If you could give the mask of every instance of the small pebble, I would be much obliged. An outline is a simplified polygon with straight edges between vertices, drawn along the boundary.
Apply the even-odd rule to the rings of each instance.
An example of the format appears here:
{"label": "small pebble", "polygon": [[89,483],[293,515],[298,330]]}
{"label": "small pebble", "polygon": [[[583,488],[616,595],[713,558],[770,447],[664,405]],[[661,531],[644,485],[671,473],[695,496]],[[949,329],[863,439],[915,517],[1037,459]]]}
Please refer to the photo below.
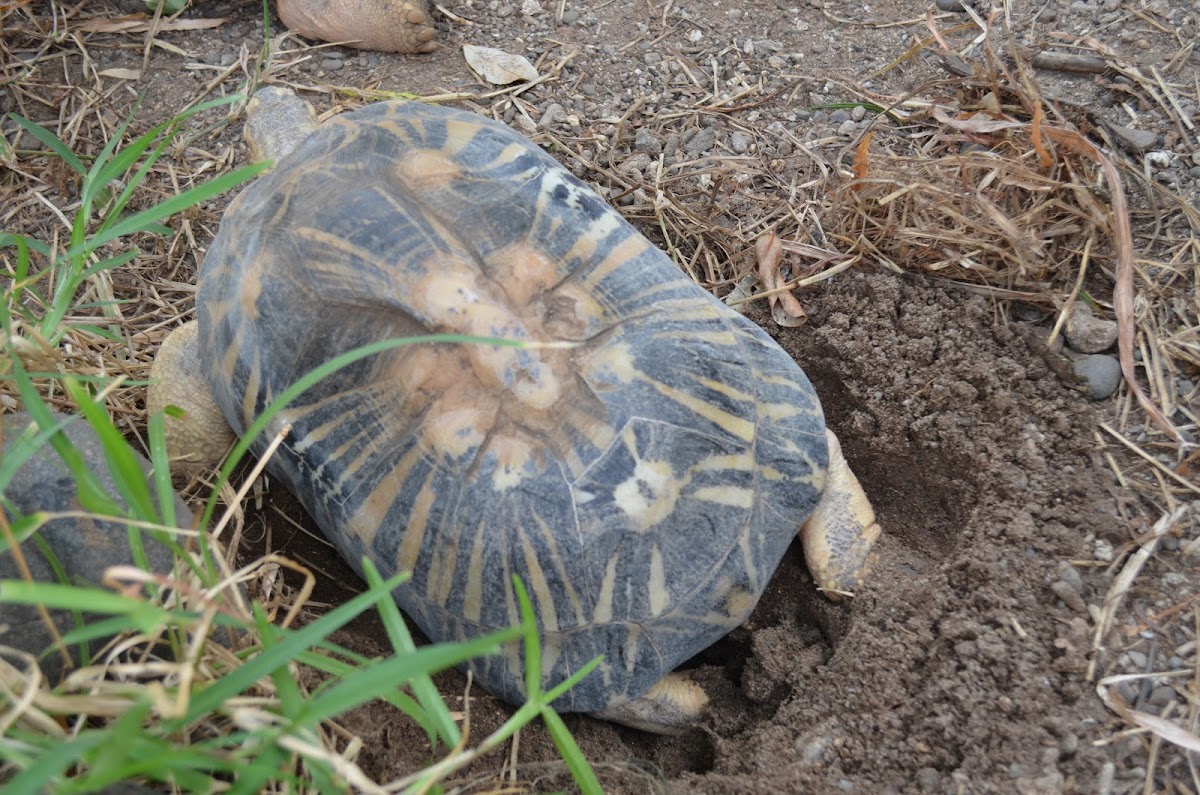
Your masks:
{"label": "small pebble", "polygon": [[1057,580],[1050,585],[1051,591],[1070,609],[1079,613],[1087,613],[1087,606],[1079,592],[1066,582],[1062,580]]}
{"label": "small pebble", "polygon": [[558,123],[565,121],[567,117],[567,113],[562,105],[558,103],[551,103],[545,108],[541,117],[538,122],[538,127],[544,129],[548,128]]}
{"label": "small pebble", "polygon": [[1094,400],[1102,400],[1114,394],[1120,385],[1122,378],[1120,365],[1116,357],[1100,354],[1092,354],[1074,361],[1071,365],[1072,371],[1086,382],[1088,397]]}
{"label": "small pebble", "polygon": [[829,120],[831,123],[840,125],[851,118],[850,112],[846,109],[840,108],[834,110],[829,116]]}
{"label": "small pebble", "polygon": [[941,779],[940,774],[936,769],[929,767],[925,767],[918,770],[916,774],[917,783],[922,792],[928,792],[932,793],[941,791]]}
{"label": "small pebble", "polygon": [[326,71],[336,71],[342,69],[345,63],[341,59],[331,58],[326,58],[321,61],[320,68]]}
{"label": "small pebble", "polygon": [[1148,699],[1149,703],[1161,708],[1166,706],[1178,700],[1178,695],[1172,687],[1165,685],[1161,685],[1154,688]]}
{"label": "small pebble", "polygon": [[965,12],[965,9],[961,0],[935,0],[935,5],[939,10],[949,12]]}
{"label": "small pebble", "polygon": [[1117,140],[1122,147],[1136,154],[1145,151],[1156,145],[1160,137],[1154,131],[1132,128],[1120,125],[1110,124],[1105,127]]}
{"label": "small pebble", "polygon": [[684,150],[690,154],[698,155],[712,149],[716,141],[716,131],[710,127],[699,129],[684,145]]}
{"label": "small pebble", "polygon": [[1118,326],[1115,321],[1099,318],[1094,315],[1090,306],[1078,300],[1071,307],[1066,326],[1066,338],[1071,347],[1082,353],[1098,353],[1111,347],[1117,341]]}
{"label": "small pebble", "polygon": [[565,25],[574,25],[580,18],[580,12],[573,10],[566,10],[562,15],[562,23]]}
{"label": "small pebble", "polygon": [[751,141],[748,135],[740,131],[735,131],[730,136],[729,142],[731,150],[738,154],[743,154],[749,151]]}
{"label": "small pebble", "polygon": [[659,155],[663,150],[663,146],[661,141],[648,129],[643,127],[636,132],[634,143],[634,149],[638,151],[647,153],[651,155]]}
{"label": "small pebble", "polygon": [[1146,159],[1152,167],[1163,169],[1170,167],[1173,157],[1172,153],[1164,151],[1151,151],[1146,154]]}
{"label": "small pebble", "polygon": [[1145,653],[1134,650],[1130,650],[1122,655],[1126,664],[1137,670],[1145,670],[1147,665],[1148,659]]}

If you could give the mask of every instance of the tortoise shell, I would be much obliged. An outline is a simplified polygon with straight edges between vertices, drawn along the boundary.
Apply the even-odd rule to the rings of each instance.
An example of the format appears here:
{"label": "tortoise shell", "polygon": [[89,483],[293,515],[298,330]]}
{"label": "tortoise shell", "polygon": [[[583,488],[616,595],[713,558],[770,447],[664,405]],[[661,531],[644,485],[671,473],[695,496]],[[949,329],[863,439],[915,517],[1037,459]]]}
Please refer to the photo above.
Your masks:
{"label": "tortoise shell", "polygon": [[[378,103],[330,121],[233,202],[203,263],[198,303],[201,355],[222,411],[239,434],[283,390],[313,368],[344,351],[392,337],[451,332],[566,345],[518,348],[468,344],[422,344],[390,350],[348,367],[321,382],[274,421],[293,430],[270,463],[349,563],[367,556],[386,574],[413,572],[394,597],[434,641],[464,639],[519,622],[511,575],[520,576],[530,592],[543,634],[544,687],[552,687],[599,654],[605,662],[555,705],[567,711],[597,711],[629,701],[743,621],[754,607],[799,526],[811,514],[824,486],[828,453],[820,404],[803,371],[763,331],[701,289],[599,197],[540,149],[503,125],[471,113],[413,102]],[[473,674],[490,692],[514,703],[524,699],[522,650],[514,643],[500,655],[472,662]]]}

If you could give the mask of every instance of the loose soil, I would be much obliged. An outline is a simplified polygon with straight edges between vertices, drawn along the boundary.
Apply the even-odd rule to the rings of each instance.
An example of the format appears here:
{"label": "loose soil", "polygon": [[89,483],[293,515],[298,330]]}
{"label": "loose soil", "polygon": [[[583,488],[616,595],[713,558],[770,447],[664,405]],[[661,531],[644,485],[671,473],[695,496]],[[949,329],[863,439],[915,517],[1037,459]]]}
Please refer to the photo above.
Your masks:
{"label": "loose soil", "polygon": [[[797,547],[790,552],[750,621],[687,666],[714,697],[710,716],[680,737],[658,737],[581,716],[567,716],[568,724],[610,792],[760,793],[765,792],[1133,792],[1144,788],[1146,735],[1115,737],[1126,726],[1103,705],[1086,673],[1093,649],[1094,613],[1109,587],[1112,550],[1128,551],[1146,526],[1097,449],[1097,421],[1115,416],[1116,403],[1093,404],[1029,343],[1006,305],[922,276],[858,268],[799,294],[809,319],[801,328],[780,329],[758,305],[750,313],[807,370],[885,529],[867,586],[846,605],[833,605],[815,592]],[[520,95],[463,103],[491,111],[530,135],[557,138],[563,162],[622,206],[626,187],[610,178],[612,171],[634,180],[663,152],[677,165],[721,154],[769,169],[801,209],[808,183],[854,142],[842,119],[806,108],[856,97],[843,87],[856,80],[896,95],[946,74],[918,58],[873,78],[926,34],[920,8],[892,0],[870,3],[679,2],[544,2],[532,17],[517,3],[456,2],[447,6],[461,21],[437,14],[446,47],[429,57],[388,56],[335,47],[280,56],[269,80],[318,90],[305,94],[320,111],[356,102],[339,86],[432,94],[454,91],[486,94],[463,63],[459,45],[472,42],[543,58],[542,73],[570,55],[557,78]],[[198,2],[187,17],[228,19],[212,30],[159,34],[179,52],[153,47],[143,63],[143,36],[91,35],[89,78],[103,95],[99,113],[119,119],[140,99],[137,127],[160,122],[194,100],[216,78],[215,93],[236,90],[263,39],[255,3]],[[294,556],[323,574],[317,601],[337,602],[361,585],[323,543],[289,494],[268,488],[266,509],[250,512],[246,538]],[[345,717],[341,725],[362,739],[361,765],[379,781],[401,776],[433,758],[423,735],[387,706],[370,706]],[[1014,2],[1014,27],[1036,40],[1091,19],[1093,34],[1133,48],[1148,64],[1165,64],[1176,40],[1138,15],[1100,22],[1118,3],[1088,6],[1062,25],[1029,21],[1057,6]],[[534,727],[522,733],[502,775],[499,758],[480,762],[464,776],[465,791],[497,791],[503,780],[538,792],[571,785],[546,734]],[[165,271],[146,273],[155,290],[188,308],[188,289],[224,204],[215,204],[190,220],[195,249]],[[464,704],[465,677],[452,672],[438,679],[453,709],[468,709],[472,737],[483,737],[511,712],[476,687]],[[239,126],[208,113],[209,132],[174,154],[181,160],[245,161]],[[1200,561],[1180,554],[1152,562],[1135,600],[1151,613],[1175,602],[1157,579],[1171,571],[1193,590]],[[713,183],[681,166],[675,197],[705,220],[722,223]],[[1047,86],[1102,109],[1115,104],[1105,83],[1092,77],[1043,74]],[[1181,754],[1160,765],[1150,791],[1195,792]],[[367,618],[337,638],[367,653],[384,653],[387,637]],[[1196,31],[1196,11],[1168,6],[1174,31]],[[7,108],[46,122],[47,111],[9,95]],[[669,243],[653,216],[630,218],[659,243]],[[141,69],[137,81],[95,77],[96,70]],[[1196,649],[1165,642],[1161,653],[1195,661]],[[110,19],[123,12],[94,1],[87,15]],[[716,144],[693,152],[687,144],[709,129]],[[718,103],[711,91],[730,97],[760,81],[742,102]],[[1115,671],[1115,653],[1099,661],[1099,675]],[[746,259],[751,248],[714,254]],[[1131,646],[1142,643],[1136,630],[1121,636]],[[764,133],[776,121],[790,137]],[[1195,526],[1178,531],[1186,547]],[[1184,174],[1178,190],[1195,190]],[[940,20],[944,29],[967,16]]]}

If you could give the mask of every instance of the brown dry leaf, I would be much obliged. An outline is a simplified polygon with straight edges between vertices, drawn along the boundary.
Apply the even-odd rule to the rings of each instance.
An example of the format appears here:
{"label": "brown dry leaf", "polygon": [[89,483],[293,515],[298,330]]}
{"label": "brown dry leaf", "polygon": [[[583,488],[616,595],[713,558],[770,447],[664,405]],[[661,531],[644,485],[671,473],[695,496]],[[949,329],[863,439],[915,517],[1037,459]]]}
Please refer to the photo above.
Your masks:
{"label": "brown dry leaf", "polygon": [[530,82],[538,79],[539,75],[535,67],[523,56],[510,53],[498,49],[473,45],[463,45],[464,57],[471,69],[491,83],[497,85],[505,85],[521,81]]}
{"label": "brown dry leaf", "polygon": [[98,74],[104,77],[109,77],[128,80],[139,80],[142,74],[140,70],[123,68],[113,68],[100,71]]}
{"label": "brown dry leaf", "polygon": [[1128,716],[1133,722],[1149,730],[1163,739],[1188,750],[1200,753],[1200,736],[1174,723],[1154,715],[1130,709]]}
{"label": "brown dry leaf", "polygon": [[[135,15],[115,19],[101,18],[88,19],[73,25],[74,29],[85,32],[114,33],[126,32],[135,33],[149,32],[152,20],[142,15]],[[161,22],[154,30],[161,32],[200,30],[217,28],[229,21],[229,18],[203,18],[201,19],[180,19]]]}
{"label": "brown dry leaf", "polygon": [[[863,180],[867,178],[869,171],[869,146],[872,139],[872,133],[868,131],[861,139],[856,149],[854,163],[854,175],[856,180]],[[857,189],[857,186],[852,186],[852,189]]]}
{"label": "brown dry leaf", "polygon": [[953,118],[940,108],[935,106],[932,110],[932,114],[935,119],[945,125],[959,131],[974,133],[989,133],[1002,130],[1026,126],[1026,122],[992,119],[986,115],[973,117],[968,119]]}
{"label": "brown dry leaf", "polygon": [[[783,327],[796,327],[806,323],[807,315],[796,297],[786,288],[787,282],[779,273],[779,266],[782,260],[782,244],[777,235],[769,232],[758,237],[755,246],[759,278],[768,297],[771,314],[776,323]],[[780,292],[772,292],[778,288]]]}

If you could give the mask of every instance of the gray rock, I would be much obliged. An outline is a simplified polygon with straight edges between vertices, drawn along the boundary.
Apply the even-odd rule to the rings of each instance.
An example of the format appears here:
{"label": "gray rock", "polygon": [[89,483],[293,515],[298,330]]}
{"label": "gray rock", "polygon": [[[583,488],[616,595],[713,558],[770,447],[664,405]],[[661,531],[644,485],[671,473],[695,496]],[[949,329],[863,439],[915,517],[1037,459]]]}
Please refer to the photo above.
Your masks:
{"label": "gray rock", "polygon": [[965,9],[961,0],[935,0],[935,5],[939,10],[949,12],[965,12]]}
{"label": "gray rock", "polygon": [[1083,357],[1072,363],[1071,368],[1074,373],[1086,381],[1088,397],[1094,400],[1102,400],[1115,393],[1121,382],[1122,376],[1119,362],[1115,357],[1101,354],[1094,354]]}
{"label": "gray rock", "polygon": [[1078,593],[1084,593],[1085,585],[1081,576],[1077,568],[1065,560],[1058,563],[1057,572],[1061,580],[1067,584]]}
{"label": "gray rock", "polygon": [[652,155],[659,155],[663,150],[663,143],[648,129],[643,127],[636,132],[634,143],[634,149]]}
{"label": "gray rock", "polygon": [[538,121],[538,128],[546,129],[567,119],[567,114],[564,107],[558,103],[551,103],[545,108],[541,117]]}
{"label": "gray rock", "polygon": [[1132,128],[1114,124],[1105,124],[1106,129],[1115,137],[1121,146],[1134,153],[1142,153],[1155,145],[1159,138],[1158,134],[1152,131]]}
{"label": "gray rock", "polygon": [[688,153],[694,155],[698,155],[710,150],[715,145],[716,139],[716,132],[712,127],[698,129],[684,144],[684,150]]}
{"label": "gray rock", "polygon": [[1162,708],[1178,700],[1178,695],[1172,687],[1165,685],[1161,685],[1154,688],[1149,697],[1149,703],[1157,707]]}
{"label": "gray rock", "polygon": [[1054,582],[1050,585],[1050,589],[1069,609],[1082,614],[1087,614],[1087,606],[1080,593],[1067,582],[1061,579]]}
{"label": "gray rock", "polygon": [[730,147],[732,151],[738,154],[743,154],[749,151],[751,140],[748,135],[740,131],[735,131],[730,136]]}
{"label": "gray rock", "polygon": [[1083,353],[1098,353],[1108,349],[1117,341],[1118,326],[1115,321],[1095,317],[1090,307],[1085,303],[1077,301],[1072,306],[1066,324],[1066,339],[1073,349]]}
{"label": "gray rock", "polygon": [[[98,586],[109,566],[134,564],[124,523],[87,518],[58,518],[43,525],[37,532],[73,584]],[[40,511],[55,512],[81,511],[75,481],[57,453],[47,443],[22,464],[3,494],[21,516]],[[52,643],[50,632],[32,606],[0,604],[0,623],[9,627],[0,642],[38,656]],[[109,495],[118,500],[120,495],[108,470],[104,450],[90,424],[74,418],[62,430]],[[26,540],[20,548],[36,582],[58,582],[49,562],[34,540]],[[152,570],[169,574],[174,560],[168,548],[143,533],[145,551]],[[33,420],[25,412],[2,416],[5,455]],[[0,579],[22,579],[21,573],[8,550],[0,551]],[[62,672],[62,658],[56,652],[39,661],[44,674],[55,682]],[[70,612],[52,610],[51,615],[61,635],[75,626]],[[186,528],[191,524],[191,512],[176,495],[176,521]],[[138,461],[144,472],[150,472],[150,463],[139,456]],[[100,639],[91,641],[92,652],[98,651],[105,641]],[[85,620],[94,621],[96,617],[85,616]]]}

